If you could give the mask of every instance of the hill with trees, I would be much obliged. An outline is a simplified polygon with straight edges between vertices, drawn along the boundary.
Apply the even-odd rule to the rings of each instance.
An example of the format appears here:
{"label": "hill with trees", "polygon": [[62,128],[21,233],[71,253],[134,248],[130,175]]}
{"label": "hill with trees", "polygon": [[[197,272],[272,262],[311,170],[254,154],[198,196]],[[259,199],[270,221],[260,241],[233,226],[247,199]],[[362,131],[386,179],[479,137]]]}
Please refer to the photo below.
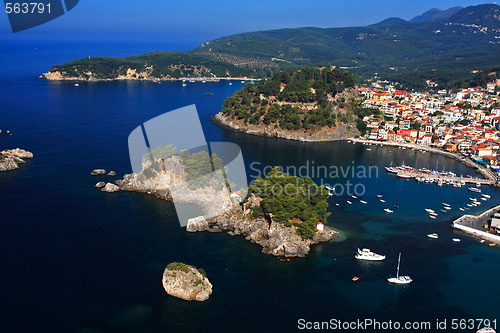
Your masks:
{"label": "hill with trees", "polygon": [[317,233],[316,222],[323,222],[325,225],[330,214],[327,210],[328,206],[328,191],[322,186],[317,186],[310,177],[302,178],[283,173],[280,167],[275,167],[263,178],[259,177],[253,182],[249,188],[249,197],[254,195],[262,199],[258,205],[253,207],[252,217],[255,219],[267,216],[272,218],[274,221],[279,222],[288,227],[295,226],[299,235],[305,238],[311,238]]}
{"label": "hill with trees", "polygon": [[326,141],[359,135],[365,129],[364,124],[360,118],[363,112],[355,85],[356,81],[354,75],[348,71],[333,67],[306,67],[301,69],[289,69],[274,74],[271,78],[263,80],[255,84],[247,83],[245,87],[224,101],[222,111],[213,118],[215,122],[231,129],[257,135],[274,136],[305,141]]}

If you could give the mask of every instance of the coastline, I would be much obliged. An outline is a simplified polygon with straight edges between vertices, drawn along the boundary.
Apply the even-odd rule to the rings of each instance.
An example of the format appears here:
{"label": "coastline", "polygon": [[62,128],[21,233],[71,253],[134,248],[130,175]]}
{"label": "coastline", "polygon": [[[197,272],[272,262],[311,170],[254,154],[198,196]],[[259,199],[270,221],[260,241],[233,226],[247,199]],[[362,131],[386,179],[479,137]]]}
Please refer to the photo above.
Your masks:
{"label": "coastline", "polygon": [[115,78],[96,78],[92,76],[88,78],[80,77],[63,76],[60,72],[46,72],[39,75],[39,79],[45,79],[49,81],[64,81],[87,82],[99,82],[122,81],[149,81],[159,83],[162,81],[189,81],[204,82],[202,81],[211,82],[218,82],[222,80],[231,81],[248,81],[248,82],[261,80],[261,78],[235,77],[200,77],[190,78],[186,77],[178,78],[161,77],[161,78],[146,76],[140,76],[136,77],[130,76],[119,76]]}
{"label": "coastline", "polygon": [[500,204],[494,207],[489,209],[478,215],[471,215],[467,214],[460,217],[452,222],[451,226],[455,229],[470,235],[486,239],[497,244],[500,244],[500,236],[492,234],[483,230],[484,222],[488,219],[488,215],[495,211],[500,210]]}
{"label": "coastline", "polygon": [[[349,140],[353,138],[353,136],[348,136],[349,131],[352,131],[352,127],[348,127],[344,124],[340,127],[336,128],[334,134],[324,131],[318,132],[321,134],[301,133],[278,129],[270,129],[262,126],[247,124],[242,126],[230,120],[220,112],[212,117],[212,121],[218,126],[228,130],[257,136],[270,137],[274,137],[305,142],[324,142],[345,140]],[[355,131],[354,134],[360,133],[354,127]]]}
{"label": "coastline", "polygon": [[[271,131],[263,127],[249,124],[242,126],[230,120],[220,112],[212,117],[212,121],[221,128],[228,130],[257,136],[270,137],[274,137],[305,142],[319,142],[342,141],[352,141],[356,143],[370,144],[409,148],[410,149],[416,149],[442,155],[455,160],[473,169],[483,175],[487,180],[496,181],[496,177],[487,169],[468,159],[464,158],[458,154],[444,151],[434,147],[407,143],[398,142],[376,141],[353,137],[354,136],[327,136],[319,137],[316,135],[309,135],[305,133],[293,133],[281,130],[275,129]],[[494,186],[499,186],[497,182]]]}

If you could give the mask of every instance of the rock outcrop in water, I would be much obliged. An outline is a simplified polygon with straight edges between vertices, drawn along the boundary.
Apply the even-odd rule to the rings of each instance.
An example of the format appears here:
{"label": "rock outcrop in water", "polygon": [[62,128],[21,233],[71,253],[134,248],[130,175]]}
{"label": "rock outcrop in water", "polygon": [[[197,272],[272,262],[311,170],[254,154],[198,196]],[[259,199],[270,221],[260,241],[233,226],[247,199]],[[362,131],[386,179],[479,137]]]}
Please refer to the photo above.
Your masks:
{"label": "rock outcrop in water", "polygon": [[17,148],[10,150],[5,150],[0,152],[0,171],[5,171],[14,170],[19,168],[19,164],[25,163],[25,159],[29,159],[33,158],[33,154],[31,152],[21,149]]}
{"label": "rock outcrop in water", "polygon": [[212,285],[206,276],[204,271],[193,266],[175,262],[167,266],[163,274],[162,283],[165,290],[169,295],[186,300],[203,301],[207,300],[212,293]]}
{"label": "rock outcrop in water", "polygon": [[111,193],[116,192],[120,190],[119,186],[116,185],[108,182],[101,190],[101,191]]}
{"label": "rock outcrop in water", "polygon": [[326,227],[322,232],[318,232],[311,238],[304,238],[298,235],[296,226],[287,227],[282,223],[268,219],[252,217],[252,208],[260,204],[261,198],[252,195],[243,206],[237,200],[229,198],[227,189],[217,190],[212,186],[191,190],[187,187],[185,170],[178,156],[173,156],[162,161],[163,166],[159,170],[150,168],[148,162],[144,162],[142,171],[138,174],[126,174],[122,180],[115,181],[121,190],[140,192],[154,195],[159,198],[171,201],[175,198],[175,204],[189,203],[197,205],[204,215],[187,220],[186,232],[199,232],[203,231],[214,232],[226,231],[231,236],[239,235],[250,241],[263,247],[262,252],[276,256],[295,257],[303,257],[309,253],[311,245],[331,240],[338,233]]}

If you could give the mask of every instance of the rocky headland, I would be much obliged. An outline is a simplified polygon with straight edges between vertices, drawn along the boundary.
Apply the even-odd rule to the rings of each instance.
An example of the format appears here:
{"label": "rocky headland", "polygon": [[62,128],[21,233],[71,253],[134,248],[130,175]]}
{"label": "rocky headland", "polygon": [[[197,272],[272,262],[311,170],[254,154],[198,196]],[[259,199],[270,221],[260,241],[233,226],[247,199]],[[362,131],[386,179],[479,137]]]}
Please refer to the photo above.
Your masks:
{"label": "rocky headland", "polygon": [[162,281],[163,286],[165,290],[169,295],[185,300],[192,301],[206,301],[212,293],[212,285],[206,276],[206,273],[201,269],[197,269],[196,267],[177,262],[173,262],[168,265],[164,271]]}
{"label": "rocky headland", "polygon": [[294,257],[303,257],[308,254],[312,245],[330,240],[338,234],[329,228],[316,232],[313,237],[303,237],[298,233],[296,225],[286,226],[280,222],[274,221],[271,216],[256,218],[252,215],[253,210],[260,204],[260,198],[252,194],[244,203],[240,203],[240,197],[235,195],[231,196],[225,188],[218,190],[212,186],[191,190],[187,187],[185,170],[178,156],[173,156],[161,161],[162,165],[161,170],[150,169],[150,162],[144,162],[143,169],[139,174],[126,174],[123,179],[115,182],[120,190],[146,193],[171,202],[175,197],[175,203],[188,203],[195,204],[203,210],[203,215],[187,220],[186,232],[226,232],[232,236],[238,235],[253,243],[259,244],[263,248],[261,252],[275,256]]}
{"label": "rocky headland", "polygon": [[30,152],[22,149],[16,148],[16,149],[0,151],[0,171],[5,171],[14,170],[19,168],[19,164],[26,163],[25,159],[32,159],[34,155]]}

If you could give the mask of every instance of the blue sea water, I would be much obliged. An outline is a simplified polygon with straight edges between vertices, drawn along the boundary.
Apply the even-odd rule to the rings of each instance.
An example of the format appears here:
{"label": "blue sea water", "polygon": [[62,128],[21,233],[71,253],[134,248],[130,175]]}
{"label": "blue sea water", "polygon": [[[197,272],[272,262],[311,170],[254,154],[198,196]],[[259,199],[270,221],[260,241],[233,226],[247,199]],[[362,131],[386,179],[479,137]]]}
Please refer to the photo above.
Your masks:
{"label": "blue sea water", "polygon": [[[91,55],[125,55],[149,51],[143,46],[130,46],[47,44],[35,45],[28,41],[0,45],[0,62],[10,65],[0,68],[0,129],[13,131],[13,136],[0,135],[0,149],[20,147],[33,152],[36,157],[17,170],[0,174],[0,244],[2,332],[196,332],[296,332],[299,318],[311,321],[372,319],[399,321],[427,321],[433,324],[447,318],[449,331],[452,319],[497,319],[500,292],[494,282],[500,274],[500,250],[479,243],[477,239],[455,233],[449,225],[473,194],[467,190],[403,180],[385,172],[383,167],[391,163],[449,170],[459,174],[477,176],[473,170],[442,156],[390,147],[354,145],[345,142],[305,143],[253,136],[225,131],[213,124],[210,117],[220,111],[223,99],[242,87],[242,83],[193,83],[183,88],[180,82],[107,82],[89,83],[49,82],[37,78],[53,64]],[[226,234],[188,233],[179,226],[173,204],[142,194],[121,192],[107,195],[94,188],[97,179],[88,174],[95,168],[114,170],[120,175],[131,172],[127,143],[128,134],[140,124],[158,115],[191,104],[196,104],[207,140],[233,142],[241,147],[249,176],[254,179],[266,166],[300,167],[306,165],[352,168],[372,168],[372,177],[333,177],[313,176],[315,181],[332,184],[362,184],[364,205],[345,194],[329,199],[331,215],[328,224],[341,232],[341,237],[331,242],[314,246],[307,258],[284,261],[262,254],[260,246]],[[206,269],[215,291],[207,302],[200,303],[186,302],[166,295],[160,283],[165,265],[173,261],[182,261]],[[402,252],[402,273],[410,275],[415,281],[409,286],[392,286],[385,279],[395,272],[398,252]],[[356,262],[354,253],[358,247],[367,247],[388,257],[383,263]],[[500,203],[498,189],[484,187],[483,191],[493,198],[470,212],[476,213]],[[433,221],[424,211],[425,207],[434,209],[440,215]],[[449,213],[440,213],[441,202],[448,202],[453,208]],[[425,236],[433,231],[439,233],[440,239],[430,240]],[[382,208],[399,206],[392,215],[385,213]],[[387,203],[381,203],[376,194],[382,194]],[[462,243],[451,242],[453,236],[461,238]],[[356,282],[350,281],[355,275],[361,279]]]}

